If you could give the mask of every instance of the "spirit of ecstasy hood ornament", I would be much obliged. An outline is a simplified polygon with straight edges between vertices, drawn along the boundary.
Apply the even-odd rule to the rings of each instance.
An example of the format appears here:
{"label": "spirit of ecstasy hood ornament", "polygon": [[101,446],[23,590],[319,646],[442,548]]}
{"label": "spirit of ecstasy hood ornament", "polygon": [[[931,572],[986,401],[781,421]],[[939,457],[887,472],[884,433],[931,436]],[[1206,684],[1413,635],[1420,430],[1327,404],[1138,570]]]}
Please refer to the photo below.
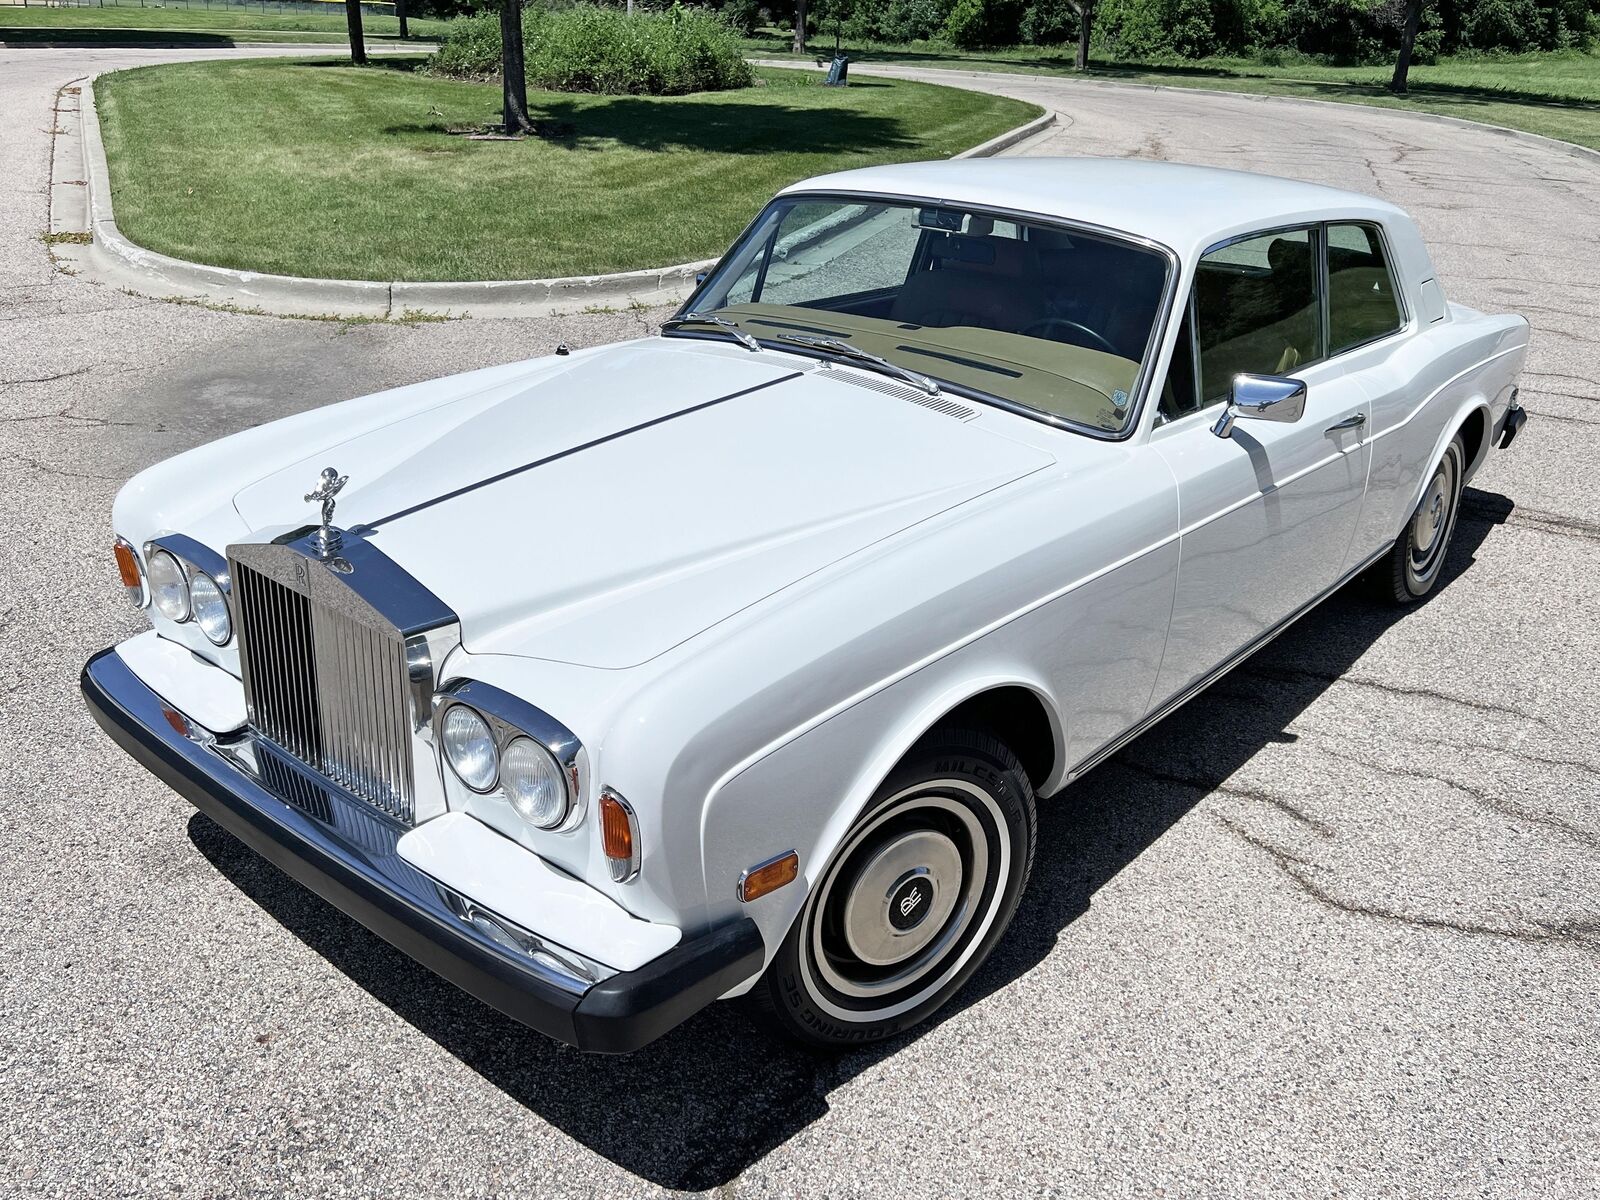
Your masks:
{"label": "spirit of ecstasy hood ornament", "polygon": [[340,547],[340,531],[331,527],[337,495],[347,482],[348,476],[340,475],[335,468],[328,467],[321,472],[319,486],[303,498],[307,502],[321,502],[321,526],[313,537],[313,543],[321,556],[326,558]]}

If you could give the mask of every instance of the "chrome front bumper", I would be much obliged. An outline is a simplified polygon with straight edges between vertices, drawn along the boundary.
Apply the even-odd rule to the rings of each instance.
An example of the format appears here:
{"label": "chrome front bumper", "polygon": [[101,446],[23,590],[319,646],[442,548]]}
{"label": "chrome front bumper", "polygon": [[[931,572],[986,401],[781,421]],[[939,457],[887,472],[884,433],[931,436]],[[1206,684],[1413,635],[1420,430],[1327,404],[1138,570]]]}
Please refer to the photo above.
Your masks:
{"label": "chrome front bumper", "polygon": [[634,970],[612,972],[501,918],[413,867],[395,849],[403,830],[321,779],[303,781],[316,790],[292,805],[262,784],[252,752],[242,739],[218,739],[172,708],[131,670],[112,648],[95,655],[83,669],[81,686],[90,710],[103,729],[134,758],[212,819],[305,886],[442,977],[521,1023],[582,1049],[616,1053],[632,1051],[655,1039],[760,970],[765,953],[755,922],[743,917],[688,939]]}

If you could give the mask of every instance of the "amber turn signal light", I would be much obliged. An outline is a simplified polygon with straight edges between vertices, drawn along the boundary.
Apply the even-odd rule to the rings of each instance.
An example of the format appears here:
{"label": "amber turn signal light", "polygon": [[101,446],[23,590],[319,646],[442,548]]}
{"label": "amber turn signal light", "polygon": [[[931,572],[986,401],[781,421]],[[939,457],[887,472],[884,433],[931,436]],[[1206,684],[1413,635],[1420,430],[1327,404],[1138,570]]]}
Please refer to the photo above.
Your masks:
{"label": "amber turn signal light", "polygon": [[131,544],[122,539],[118,539],[114,547],[114,553],[123,586],[133,592],[142,592],[142,577],[136,553]]}
{"label": "amber turn signal light", "polygon": [[603,852],[607,858],[612,879],[621,883],[637,875],[639,865],[639,850],[635,818],[632,808],[624,798],[609,788],[601,792],[599,805]]}
{"label": "amber turn signal light", "polygon": [[738,887],[739,900],[747,903],[778,889],[794,881],[798,874],[798,854],[792,850],[747,869],[741,876]]}

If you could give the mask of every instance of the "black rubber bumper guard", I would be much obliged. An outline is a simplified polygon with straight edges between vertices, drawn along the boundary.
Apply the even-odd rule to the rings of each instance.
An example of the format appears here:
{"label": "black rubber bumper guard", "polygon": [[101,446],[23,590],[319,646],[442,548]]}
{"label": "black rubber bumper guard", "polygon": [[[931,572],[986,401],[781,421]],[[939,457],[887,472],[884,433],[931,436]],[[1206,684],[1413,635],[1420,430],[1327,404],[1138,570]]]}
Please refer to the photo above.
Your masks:
{"label": "black rubber bumper guard", "polygon": [[1499,433],[1498,448],[1503,450],[1509,447],[1527,420],[1527,412],[1518,402],[1514,391]]}
{"label": "black rubber bumper guard", "polygon": [[559,978],[533,961],[508,951],[450,911],[438,888],[426,889],[426,877],[411,868],[397,869],[391,843],[387,857],[339,836],[332,826],[281,800],[220,754],[179,732],[183,721],[134,674],[112,648],[89,659],[80,682],[91,713],[106,732],[136,760],[225,829],[303,885],[435,973],[513,1019],[551,1037],[589,1051],[626,1054],[656,1039],[761,969],[765,949],[755,923],[745,916],[683,941],[649,964],[590,983]]}

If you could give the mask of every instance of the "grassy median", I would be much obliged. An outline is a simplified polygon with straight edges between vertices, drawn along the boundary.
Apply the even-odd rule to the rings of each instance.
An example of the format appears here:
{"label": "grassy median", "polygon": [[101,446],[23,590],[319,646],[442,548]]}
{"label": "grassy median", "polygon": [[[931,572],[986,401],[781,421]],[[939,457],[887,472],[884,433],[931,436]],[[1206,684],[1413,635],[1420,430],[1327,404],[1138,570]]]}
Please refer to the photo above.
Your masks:
{"label": "grassy median", "polygon": [[[867,44],[844,48],[860,63],[889,63],[961,70],[985,70],[1299,97],[1426,112],[1497,124],[1600,149],[1600,55],[1580,52],[1461,56],[1411,68],[1409,94],[1398,98],[1387,91],[1392,66],[1336,67],[1305,61],[1282,61],[1278,66],[1244,58],[1216,58],[1185,62],[1113,62],[1100,58],[1082,75],[1072,69],[1072,46],[1019,47],[987,51],[962,51],[929,43],[902,45]],[[811,61],[814,56],[791,56],[786,35],[769,34],[746,40],[746,49],[753,56]],[[830,40],[823,56],[832,56]]]}
{"label": "grassy median", "polygon": [[758,88],[666,98],[532,92],[529,101],[542,136],[518,141],[475,140],[458,132],[497,120],[499,86],[433,79],[415,73],[415,61],[356,68],[333,63],[256,61],[165,65],[103,75],[96,84],[118,225],[136,243],[182,258],[231,267],[314,277],[425,280],[547,277],[658,266],[718,254],[776,189],[808,175],[878,163],[946,157],[1024,122],[1041,110],[1016,101],[916,83],[863,80],[847,89],[825,89],[812,74],[762,70]]}
{"label": "grassy median", "polygon": [[[258,10],[235,7],[212,9],[144,7],[81,7],[59,8],[0,6],[0,42],[19,45],[52,43],[113,46],[170,45],[203,47],[266,42],[348,42],[343,6],[330,5],[328,13],[274,12],[269,1]],[[374,41],[398,40],[398,21],[395,17],[363,14],[365,36]],[[407,27],[412,39],[431,39],[442,35],[446,21],[412,18]]]}

